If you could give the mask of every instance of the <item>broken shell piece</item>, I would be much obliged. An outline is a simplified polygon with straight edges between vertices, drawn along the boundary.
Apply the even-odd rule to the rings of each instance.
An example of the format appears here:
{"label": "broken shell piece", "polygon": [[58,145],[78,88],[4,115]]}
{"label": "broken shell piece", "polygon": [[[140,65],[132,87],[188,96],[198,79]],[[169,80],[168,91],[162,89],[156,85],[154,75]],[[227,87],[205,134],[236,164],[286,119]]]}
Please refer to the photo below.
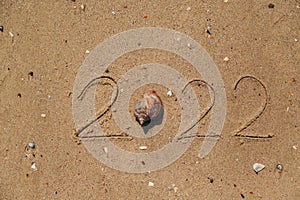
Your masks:
{"label": "broken shell piece", "polygon": [[173,184],[168,186],[168,190],[173,190],[176,186],[177,185]]}
{"label": "broken shell piece", "polygon": [[158,116],[160,112],[162,107],[162,103],[160,98],[154,90],[152,90],[148,93],[144,94],[143,99],[138,102],[135,107],[134,111],[134,115],[136,119],[137,122],[142,126],[146,126],[151,123],[150,122]]}
{"label": "broken shell piece", "polygon": [[11,32],[9,32],[9,35],[12,39],[14,36],[15,35]]}
{"label": "broken shell piece", "polygon": [[153,187],[154,185],[154,183],[149,181],[148,185],[149,187]]}
{"label": "broken shell piece", "polygon": [[170,90],[167,92],[167,96],[171,97],[172,95],[172,91]]}
{"label": "broken shell piece", "polygon": [[254,171],[257,173],[261,171],[265,168],[265,165],[259,163],[255,163],[253,166]]}
{"label": "broken shell piece", "polygon": [[139,149],[142,150],[147,150],[147,146],[140,146]]}
{"label": "broken shell piece", "polygon": [[179,188],[175,186],[174,188],[174,192],[177,193],[178,189]]}
{"label": "broken shell piece", "polygon": [[80,8],[81,8],[82,11],[85,11],[86,9],[86,4],[81,4]]}
{"label": "broken shell piece", "polygon": [[105,147],[103,149],[106,154],[108,153],[108,149],[109,148]]}
{"label": "broken shell piece", "polygon": [[36,164],[33,162],[31,166],[31,169],[36,170],[37,170]]}
{"label": "broken shell piece", "polygon": [[224,59],[225,62],[228,62],[229,60],[228,56],[227,58],[226,56]]}
{"label": "broken shell piece", "polygon": [[11,32],[9,32],[9,36],[10,36],[12,44],[14,41],[14,34]]}
{"label": "broken shell piece", "polygon": [[27,146],[32,149],[36,148],[35,147],[35,142],[31,141],[33,142],[29,142]]}

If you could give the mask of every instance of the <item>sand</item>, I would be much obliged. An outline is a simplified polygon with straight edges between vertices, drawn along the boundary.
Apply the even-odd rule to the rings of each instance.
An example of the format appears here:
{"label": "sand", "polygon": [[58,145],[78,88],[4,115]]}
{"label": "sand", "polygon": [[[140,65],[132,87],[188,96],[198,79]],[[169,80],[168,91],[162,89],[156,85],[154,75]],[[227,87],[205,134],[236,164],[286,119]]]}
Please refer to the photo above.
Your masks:
{"label": "sand", "polygon": [[[300,25],[300,1],[221,1],[165,1],[161,4],[157,1],[122,1],[118,2],[106,1],[46,1],[40,2],[29,0],[27,1],[0,1],[0,24],[4,28],[0,35],[0,158],[0,199],[260,199],[300,199],[300,134],[300,103],[300,68]],[[178,31],[192,38],[206,50],[216,65],[223,79],[227,100],[225,124],[221,136],[211,152],[201,160],[197,155],[209,126],[211,113],[201,121],[197,135],[188,149],[181,157],[171,164],[158,170],[147,173],[126,173],[109,167],[92,156],[84,145],[74,137],[75,125],[72,113],[73,88],[77,74],[84,61],[97,45],[114,35],[126,31],[144,27],[160,27]],[[124,134],[115,123],[110,109],[99,121],[99,125],[110,135],[117,134],[121,137],[109,140],[124,150],[143,153],[157,150],[166,145],[177,132],[180,122],[180,107],[175,96],[167,97],[168,88],[160,85],[149,85],[140,88],[131,98],[129,108],[131,115],[133,106],[143,93],[153,87],[159,92],[167,113],[166,121],[161,132],[152,137],[144,139],[136,138],[126,139]],[[192,65],[174,54],[154,49],[146,49],[123,55],[110,66],[108,75],[118,81],[125,72],[136,66],[144,63],[157,62],[171,66],[182,74],[189,80],[202,77],[196,74]],[[110,99],[112,88],[108,85],[99,84],[97,90],[96,110],[100,112],[104,108],[99,99]],[[262,115],[238,136],[234,136],[234,132],[244,123],[255,117],[262,108],[267,99],[267,105]],[[205,108],[210,102],[206,88],[194,86],[198,97],[202,94],[201,103]],[[260,83],[250,78],[243,80],[235,92],[234,87],[239,78],[249,75],[255,77],[263,83],[267,91],[267,97]],[[264,164],[265,168],[256,174],[253,169],[254,162]],[[26,146],[31,141],[35,141],[35,148],[31,149]],[[148,146],[147,150],[139,150],[140,145]],[[278,164],[283,166],[282,170],[275,169]],[[210,35],[204,31],[209,28]]]}

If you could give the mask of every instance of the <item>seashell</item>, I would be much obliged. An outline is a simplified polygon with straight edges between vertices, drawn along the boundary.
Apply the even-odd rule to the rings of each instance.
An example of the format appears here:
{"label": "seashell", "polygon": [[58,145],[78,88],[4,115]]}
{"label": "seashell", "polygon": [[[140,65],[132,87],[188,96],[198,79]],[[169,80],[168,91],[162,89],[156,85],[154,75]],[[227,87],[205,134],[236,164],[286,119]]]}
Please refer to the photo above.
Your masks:
{"label": "seashell", "polygon": [[150,90],[150,92],[143,95],[143,99],[140,100],[136,105],[134,109],[134,115],[136,119],[137,122],[142,126],[146,126],[154,119],[158,116],[160,112],[162,107],[162,103],[160,98],[154,90]]}
{"label": "seashell", "polygon": [[254,171],[257,173],[261,171],[265,168],[265,165],[259,163],[255,163],[253,166]]}

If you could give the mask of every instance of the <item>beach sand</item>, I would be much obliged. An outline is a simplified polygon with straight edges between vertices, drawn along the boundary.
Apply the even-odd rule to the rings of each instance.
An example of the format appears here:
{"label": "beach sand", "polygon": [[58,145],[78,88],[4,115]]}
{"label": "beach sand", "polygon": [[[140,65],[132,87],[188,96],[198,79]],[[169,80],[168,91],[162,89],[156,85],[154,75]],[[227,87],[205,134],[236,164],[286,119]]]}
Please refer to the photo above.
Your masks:
{"label": "beach sand", "polygon": [[[300,120],[300,67],[300,2],[291,0],[283,1],[208,1],[165,1],[161,4],[157,1],[73,1],[69,0],[40,2],[30,0],[26,1],[0,1],[0,25],[4,28],[0,35],[0,172],[0,199],[289,199],[294,200],[300,198]],[[197,155],[209,126],[211,112],[202,120],[196,137],[186,152],[173,163],[159,170],[147,173],[126,173],[109,167],[91,155],[84,145],[74,137],[75,127],[72,111],[73,88],[78,71],[85,60],[97,45],[118,33],[144,27],[160,27],[178,31],[192,38],[206,50],[216,65],[223,79],[227,100],[225,124],[220,138],[210,153],[201,160]],[[145,139],[126,139],[114,121],[110,110],[99,120],[99,124],[109,135],[120,134],[120,138],[109,139],[116,145],[125,150],[142,153],[158,150],[168,143],[177,133],[180,122],[180,106],[175,96],[167,97],[168,88],[161,85],[148,85],[140,88],[131,98],[129,108],[131,115],[134,104],[147,89],[155,88],[161,97],[167,114],[163,129],[155,136]],[[117,80],[127,71],[140,64],[154,62],[169,65],[185,76],[187,80],[201,77],[187,61],[171,53],[153,49],[145,49],[126,54],[118,59],[110,66],[108,75]],[[111,100],[111,86],[99,84],[95,103],[98,113],[105,108],[101,102]],[[237,136],[233,133],[244,123],[256,117],[267,99],[266,109],[254,122]],[[203,107],[207,106],[210,101],[205,88],[194,86]],[[267,92],[267,97],[262,86],[252,78],[244,79],[239,84],[238,90],[234,90],[236,82],[243,76],[253,76],[263,83]],[[256,175],[253,169],[253,163],[261,163],[266,167]],[[31,149],[25,146],[31,141],[35,141],[35,148]],[[147,150],[139,150],[140,145],[147,146]],[[283,166],[282,170],[275,169],[278,164]]]}

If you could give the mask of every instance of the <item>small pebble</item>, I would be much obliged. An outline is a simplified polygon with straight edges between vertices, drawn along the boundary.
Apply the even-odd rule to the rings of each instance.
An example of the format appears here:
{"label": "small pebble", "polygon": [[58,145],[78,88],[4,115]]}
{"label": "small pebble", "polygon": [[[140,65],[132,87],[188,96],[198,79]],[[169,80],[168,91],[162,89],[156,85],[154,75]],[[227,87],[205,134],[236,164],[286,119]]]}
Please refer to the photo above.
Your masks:
{"label": "small pebble", "polygon": [[280,172],[283,170],[283,166],[280,164],[279,163],[276,167],[276,169]]}
{"label": "small pebble", "polygon": [[3,32],[4,31],[4,27],[2,26],[0,26],[0,31]]}
{"label": "small pebble", "polygon": [[33,142],[29,142],[28,145],[28,147],[34,149],[35,147],[35,142],[31,141]]}
{"label": "small pebble", "polygon": [[190,11],[191,9],[191,7],[187,7],[187,9],[185,10]]}
{"label": "small pebble", "polygon": [[291,147],[295,150],[297,150],[297,146],[296,147],[295,145]]}
{"label": "small pebble", "polygon": [[227,58],[226,56],[224,59],[225,62],[228,62],[229,60],[228,56]]}
{"label": "small pebble", "polygon": [[88,54],[91,52],[88,50],[87,49],[85,53]]}
{"label": "small pebble", "polygon": [[149,181],[148,185],[149,187],[153,187],[154,185],[154,183]]}
{"label": "small pebble", "polygon": [[205,30],[206,33],[210,35],[211,35],[210,27],[208,26]]}
{"label": "small pebble", "polygon": [[46,114],[43,113],[42,115],[41,113],[41,117],[44,118],[46,117]]}
{"label": "small pebble", "polygon": [[113,16],[114,15],[116,14],[114,10],[111,12]]}
{"label": "small pebble", "polygon": [[172,95],[172,91],[170,90],[167,92],[167,96],[171,97]]}
{"label": "small pebble", "polygon": [[270,3],[268,6],[268,8],[272,9],[276,6],[272,3]]}
{"label": "small pebble", "polygon": [[224,0],[225,3],[229,2],[227,1],[229,0]]}
{"label": "small pebble", "polygon": [[146,146],[140,146],[139,149],[142,150],[147,150],[148,147]]}
{"label": "small pebble", "polygon": [[33,76],[33,72],[31,70],[28,74],[28,76],[32,76],[31,77]]}

